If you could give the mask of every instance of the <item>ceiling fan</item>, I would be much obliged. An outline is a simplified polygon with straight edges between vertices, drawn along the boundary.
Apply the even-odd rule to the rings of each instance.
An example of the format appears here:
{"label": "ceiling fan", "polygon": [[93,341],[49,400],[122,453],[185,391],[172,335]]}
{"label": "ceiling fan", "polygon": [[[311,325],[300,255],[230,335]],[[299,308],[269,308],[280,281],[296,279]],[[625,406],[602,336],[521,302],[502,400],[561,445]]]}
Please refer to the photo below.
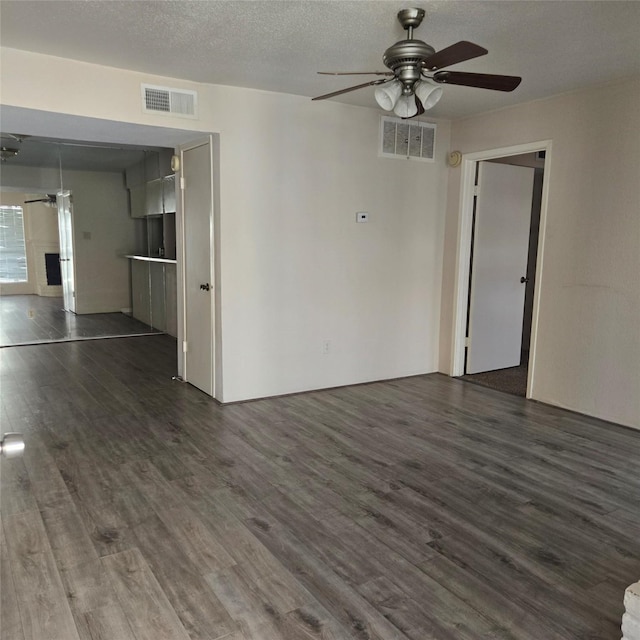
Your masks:
{"label": "ceiling fan", "polygon": [[0,133],[0,162],[4,162],[17,156],[21,149],[11,146],[6,146],[2,140],[11,140],[11,143],[15,142],[22,143],[24,139],[29,137],[28,135],[5,133]]}
{"label": "ceiling fan", "polygon": [[420,115],[435,105],[442,96],[441,84],[451,84],[503,91],[513,91],[521,82],[521,77],[440,70],[446,67],[487,54],[486,49],[471,42],[461,41],[437,52],[430,45],[413,37],[413,30],[420,25],[425,15],[425,10],[418,8],[400,10],[397,16],[400,23],[407,32],[407,38],[394,44],[384,52],[383,62],[390,71],[359,72],[317,72],[323,75],[376,75],[385,77],[312,98],[312,100],[322,100],[366,87],[376,86],[375,97],[380,107],[405,119]]}
{"label": "ceiling fan", "polygon": [[24,201],[24,204],[32,203],[41,202],[45,204],[45,206],[53,207],[57,207],[57,200],[55,194],[45,194],[47,195],[41,198]]}

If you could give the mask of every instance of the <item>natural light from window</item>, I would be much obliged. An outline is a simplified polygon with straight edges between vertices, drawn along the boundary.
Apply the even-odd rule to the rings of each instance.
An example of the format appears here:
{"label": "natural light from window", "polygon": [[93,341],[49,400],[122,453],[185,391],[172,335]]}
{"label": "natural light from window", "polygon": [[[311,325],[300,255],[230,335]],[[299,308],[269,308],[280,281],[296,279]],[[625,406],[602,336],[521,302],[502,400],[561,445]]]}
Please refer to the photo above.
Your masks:
{"label": "natural light from window", "polygon": [[23,211],[21,206],[0,206],[0,283],[16,283],[28,281]]}

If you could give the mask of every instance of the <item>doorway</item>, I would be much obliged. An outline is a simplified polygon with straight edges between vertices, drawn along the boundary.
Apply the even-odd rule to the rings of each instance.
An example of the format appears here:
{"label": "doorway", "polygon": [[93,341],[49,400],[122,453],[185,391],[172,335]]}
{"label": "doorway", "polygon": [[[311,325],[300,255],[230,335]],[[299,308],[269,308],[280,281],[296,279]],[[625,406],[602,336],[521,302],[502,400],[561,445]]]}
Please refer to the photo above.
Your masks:
{"label": "doorway", "polygon": [[[175,128],[139,124],[80,116],[75,116],[19,107],[7,106],[3,108],[3,129],[10,131],[30,131],[32,135],[53,139],[73,141],[82,146],[82,141],[90,141],[107,146],[135,146],[159,148],[179,149],[184,145],[207,136],[211,139],[210,132],[191,129]],[[178,376],[184,376],[184,343],[185,319],[192,312],[184,308],[184,255],[180,253],[177,257],[177,283],[176,287],[178,308],[176,356]],[[216,397],[221,398],[220,376],[217,374],[221,367],[219,307],[216,304],[214,330],[215,358],[214,363],[216,388]],[[213,134],[213,156],[215,160],[211,182],[217,185],[219,181],[218,169],[219,141],[217,134]],[[176,238],[177,250],[181,251],[181,244],[183,240],[181,222],[176,223],[176,233],[180,236]],[[214,217],[219,216],[219,192],[217,188],[214,194]],[[212,260],[219,260],[219,251],[212,255]],[[219,295],[219,287],[216,287],[214,298]],[[219,270],[215,269],[215,277],[219,279]],[[219,226],[219,220],[215,217],[215,224]],[[176,221],[182,214],[181,210],[176,217]],[[7,172],[3,172],[3,181],[6,176]]]}
{"label": "doorway", "polygon": [[[20,205],[23,216],[23,253],[27,263],[22,283],[2,287],[0,298],[0,347],[72,340],[81,340],[171,332],[171,327],[145,321],[134,314],[129,255],[145,252],[147,245],[139,232],[142,221],[131,214],[127,177],[141,172],[141,163],[146,159],[151,167],[160,167],[159,153],[171,156],[174,150],[140,145],[119,145],[24,135],[15,143],[18,153],[3,166],[0,202]],[[177,308],[175,292],[172,297],[175,317]],[[147,293],[148,307],[154,299]]]}
{"label": "doorway", "polygon": [[537,324],[537,311],[546,210],[550,141],[471,154],[463,157],[462,194],[456,287],[456,302],[452,375],[485,386],[525,397],[532,397],[535,363],[535,343]]}

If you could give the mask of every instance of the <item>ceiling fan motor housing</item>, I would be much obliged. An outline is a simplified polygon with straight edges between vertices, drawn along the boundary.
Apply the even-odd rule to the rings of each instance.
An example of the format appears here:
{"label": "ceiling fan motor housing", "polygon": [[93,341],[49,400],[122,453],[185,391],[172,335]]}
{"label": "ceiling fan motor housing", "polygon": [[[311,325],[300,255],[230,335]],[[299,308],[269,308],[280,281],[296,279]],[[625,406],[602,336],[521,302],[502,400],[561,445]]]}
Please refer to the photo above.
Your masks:
{"label": "ceiling fan motor housing", "polygon": [[383,56],[383,64],[393,71],[395,76],[403,84],[404,88],[403,92],[407,94],[413,93],[413,85],[419,80],[424,67],[422,63],[435,53],[434,48],[420,40],[412,39],[408,39],[397,42],[386,50]]}

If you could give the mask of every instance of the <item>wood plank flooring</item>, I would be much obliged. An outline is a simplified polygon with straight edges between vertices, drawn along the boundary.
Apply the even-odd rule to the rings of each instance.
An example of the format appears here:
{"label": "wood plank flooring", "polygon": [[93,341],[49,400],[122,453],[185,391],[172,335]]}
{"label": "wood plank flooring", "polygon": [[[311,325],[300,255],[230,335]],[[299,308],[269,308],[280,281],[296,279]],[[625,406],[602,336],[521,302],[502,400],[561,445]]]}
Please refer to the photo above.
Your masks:
{"label": "wood plank flooring", "polygon": [[24,431],[28,445],[23,459],[1,461],[1,640],[473,640],[619,640],[624,588],[640,577],[640,433],[436,374],[221,407],[191,386],[174,381],[176,342],[167,336],[145,337],[6,348],[0,351],[2,431]]}
{"label": "wood plank flooring", "polygon": [[122,336],[159,333],[159,331],[123,313],[103,313],[78,315],[64,311],[62,297],[43,297],[35,295],[0,295],[0,347],[115,336]]}

